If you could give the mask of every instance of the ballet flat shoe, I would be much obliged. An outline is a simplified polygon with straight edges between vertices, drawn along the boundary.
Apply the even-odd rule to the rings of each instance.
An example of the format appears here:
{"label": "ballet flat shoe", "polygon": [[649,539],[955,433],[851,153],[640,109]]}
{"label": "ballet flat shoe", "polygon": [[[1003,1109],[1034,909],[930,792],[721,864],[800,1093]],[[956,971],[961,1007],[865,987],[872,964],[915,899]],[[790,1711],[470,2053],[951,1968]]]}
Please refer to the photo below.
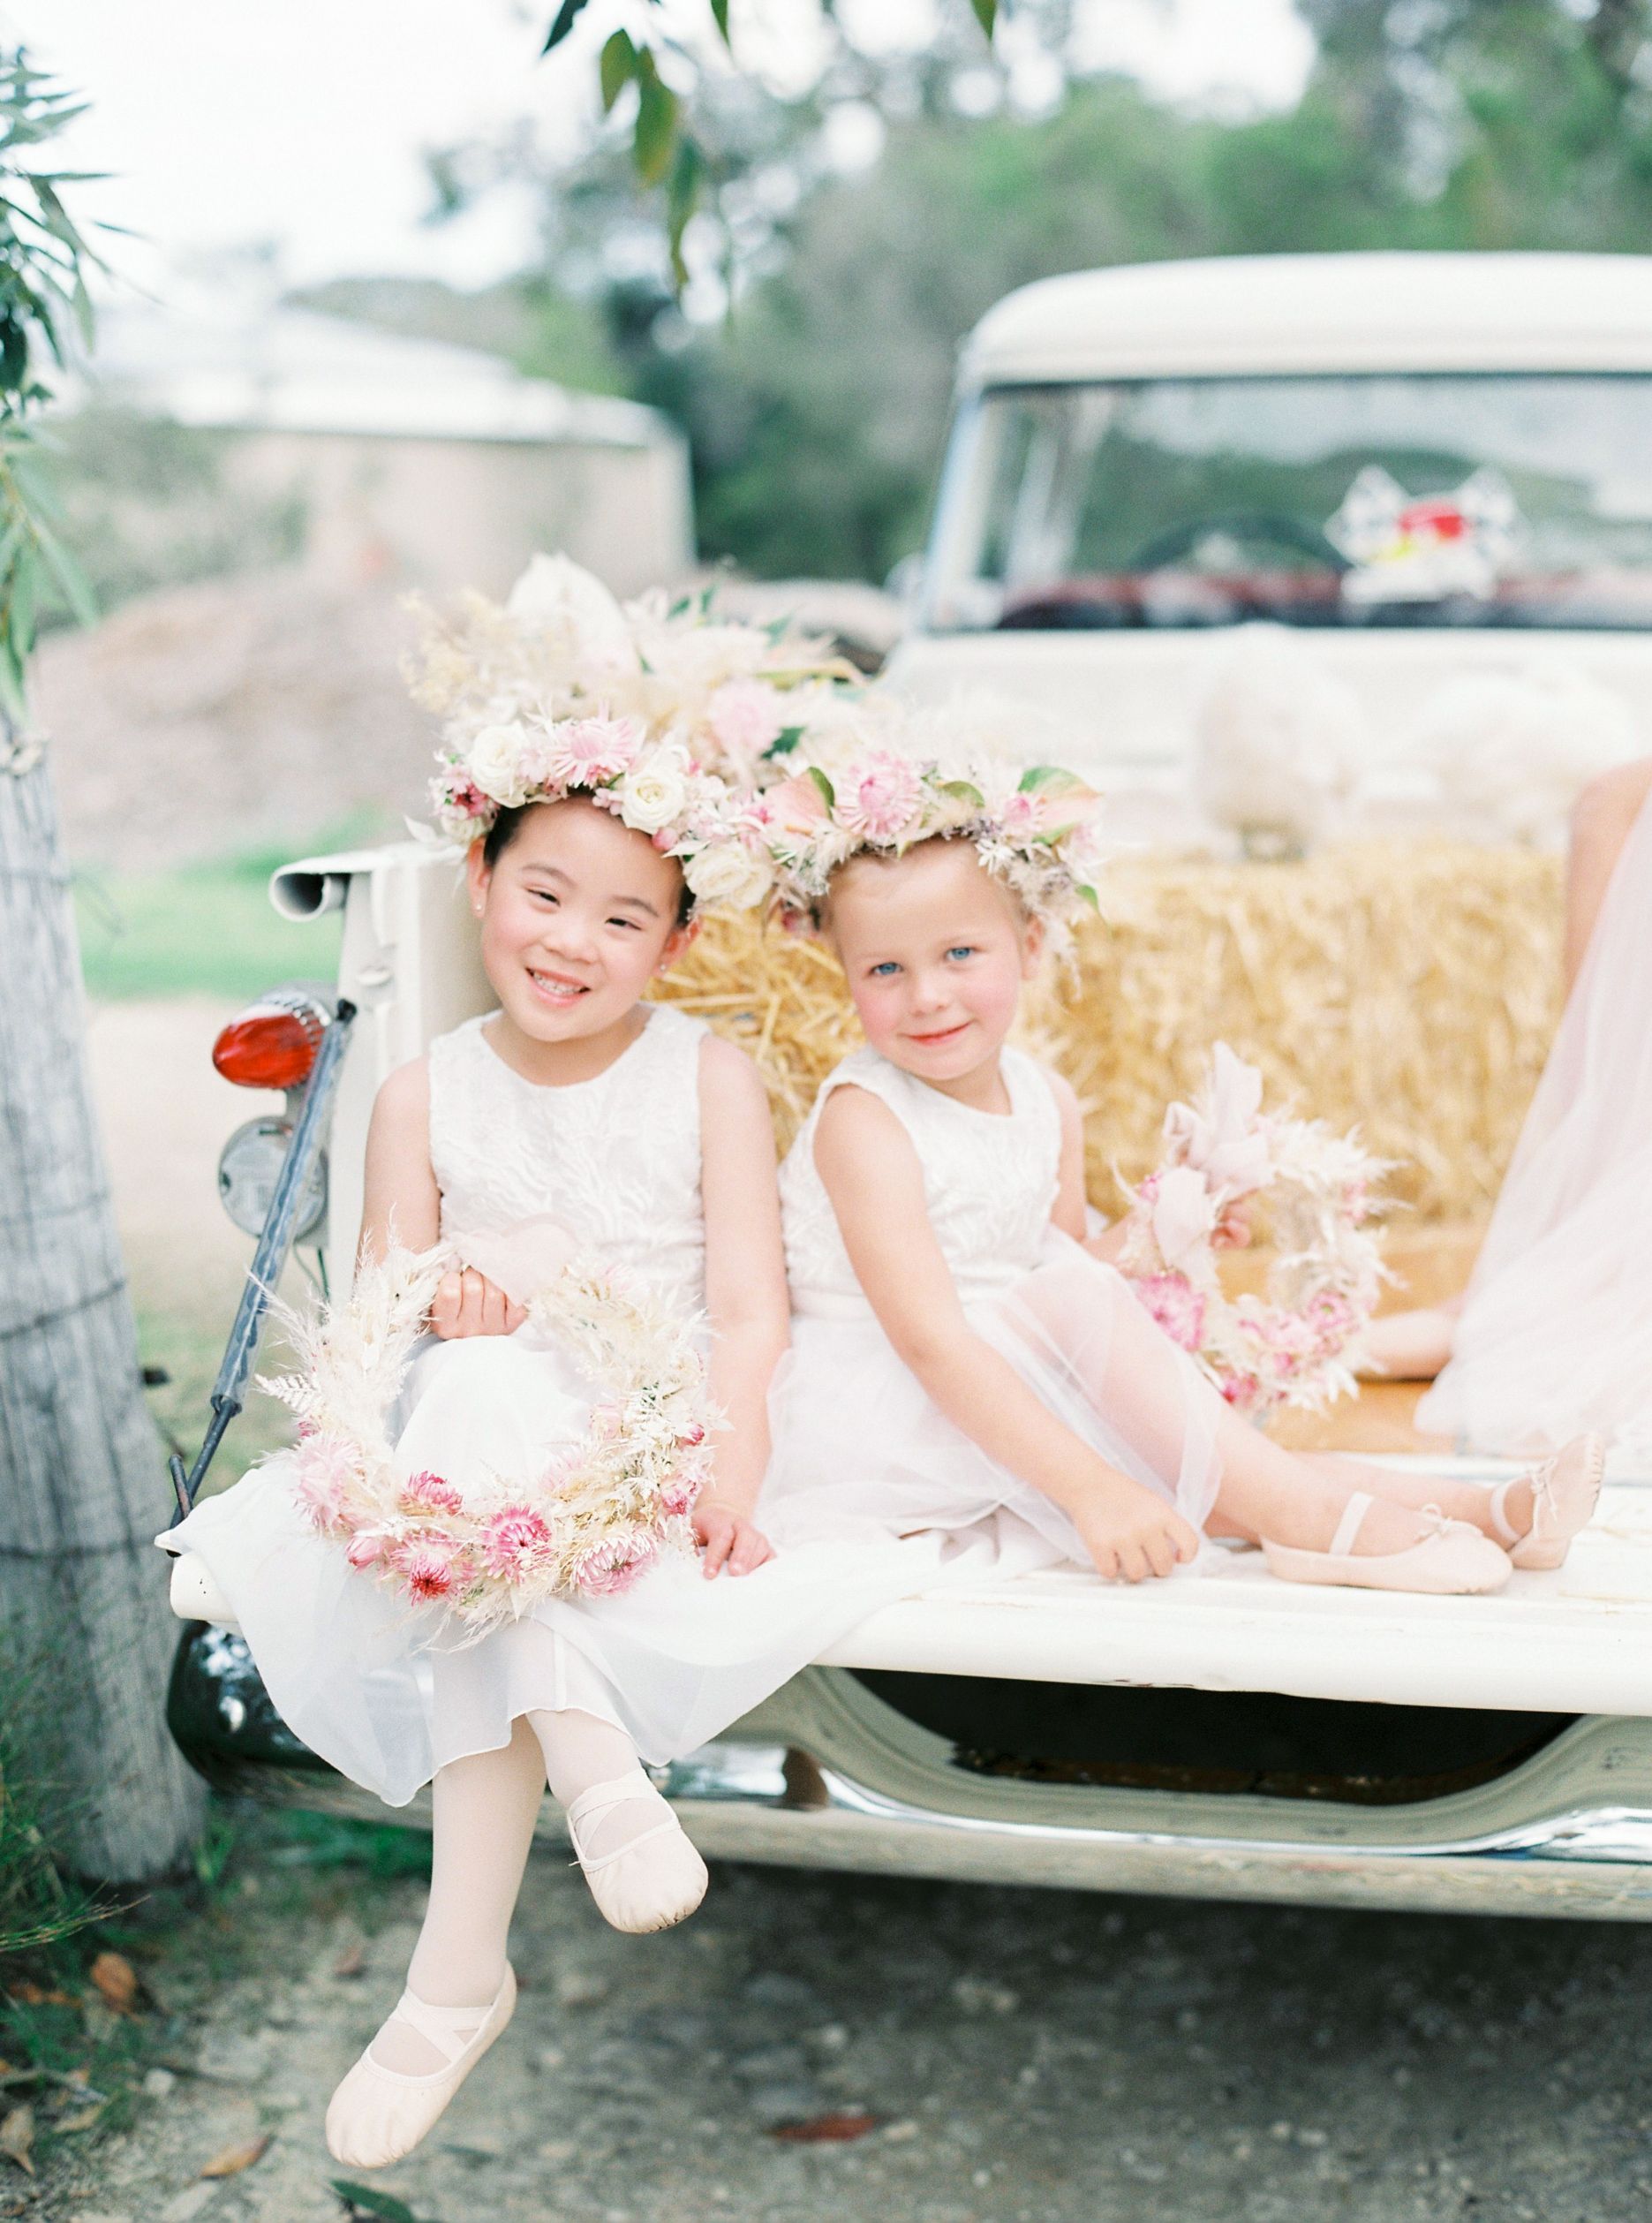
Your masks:
{"label": "ballet flat shoe", "polygon": [[169,1598],[171,1610],[181,1620],[225,1627],[238,1634],[242,1630],[229,1602],[200,1554],[189,1550],[172,1556]]}
{"label": "ballet flat shoe", "polygon": [[[705,1863],[640,1766],[613,1781],[590,1787],[570,1803],[565,1813],[570,1842],[599,1910],[612,1927],[639,1935],[672,1927],[694,1911],[704,1898],[710,1879]],[[581,1827],[594,1817],[622,1802],[646,1798],[659,1803],[664,1818],[611,1853],[592,1856],[581,1845]]]}
{"label": "ballet flat shoe", "polygon": [[333,2159],[351,2168],[371,2169],[387,2166],[417,2147],[439,2120],[466,2078],[511,2019],[517,1992],[513,1971],[508,1963],[497,1994],[471,2037],[462,2039],[454,2027],[471,2021],[478,2010],[432,2007],[405,1991],[391,2017],[407,2023],[449,2059],[446,2068],[420,2076],[391,2070],[373,2059],[369,2045],[335,2091],[325,2118],[325,2141]]}
{"label": "ballet flat shoe", "polygon": [[1351,1548],[1373,1498],[1364,1492],[1350,1497],[1329,1551],[1321,1553],[1287,1546],[1265,1539],[1261,1542],[1271,1572],[1285,1581],[1433,1594],[1475,1594],[1497,1591],[1508,1581],[1512,1569],[1508,1554],[1469,1524],[1445,1518],[1435,1507],[1423,1509],[1427,1531],[1418,1542],[1399,1552],[1384,1554],[1355,1554]]}
{"label": "ballet flat shoe", "polygon": [[[1557,1569],[1565,1561],[1573,1539],[1592,1516],[1598,1501],[1604,1472],[1605,1448],[1602,1436],[1589,1433],[1573,1440],[1526,1477],[1534,1489],[1533,1522],[1524,1537],[1508,1546],[1508,1554],[1514,1568],[1524,1570]],[[1494,1520],[1506,1530],[1500,1510],[1508,1485],[1493,1498]]]}

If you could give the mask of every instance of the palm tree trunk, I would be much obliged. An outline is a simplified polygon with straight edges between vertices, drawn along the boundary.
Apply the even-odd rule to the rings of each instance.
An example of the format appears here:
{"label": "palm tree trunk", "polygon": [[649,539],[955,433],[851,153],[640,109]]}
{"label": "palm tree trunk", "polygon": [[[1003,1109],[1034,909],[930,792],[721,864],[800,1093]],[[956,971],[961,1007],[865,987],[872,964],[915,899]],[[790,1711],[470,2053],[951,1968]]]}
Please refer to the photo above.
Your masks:
{"label": "palm tree trunk", "polygon": [[118,1882],[153,1879],[177,1868],[197,1833],[200,1791],[170,1743],[162,1720],[166,1676],[177,1626],[167,1607],[163,1562],[149,1540],[168,1516],[162,1456],[142,1395],[131,1308],[86,1071],[79,953],[47,765],[26,769],[0,732],[0,1627],[11,1670],[48,1674],[63,1739],[63,1850],[79,1873]]}

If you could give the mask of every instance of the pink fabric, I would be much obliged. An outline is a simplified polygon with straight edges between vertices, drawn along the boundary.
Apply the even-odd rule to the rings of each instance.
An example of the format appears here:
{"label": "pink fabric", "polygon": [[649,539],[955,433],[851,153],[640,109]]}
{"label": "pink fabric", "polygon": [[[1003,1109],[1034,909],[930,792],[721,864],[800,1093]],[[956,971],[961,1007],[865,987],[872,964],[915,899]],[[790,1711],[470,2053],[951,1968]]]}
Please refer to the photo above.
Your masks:
{"label": "pink fabric", "polygon": [[1522,1455],[1547,1452],[1588,1427],[1613,1435],[1626,1457],[1652,1459],[1652,798],[1648,798],[1621,854],[1492,1220],[1455,1337],[1453,1359],[1417,1409],[1420,1427],[1455,1436],[1473,1449]]}

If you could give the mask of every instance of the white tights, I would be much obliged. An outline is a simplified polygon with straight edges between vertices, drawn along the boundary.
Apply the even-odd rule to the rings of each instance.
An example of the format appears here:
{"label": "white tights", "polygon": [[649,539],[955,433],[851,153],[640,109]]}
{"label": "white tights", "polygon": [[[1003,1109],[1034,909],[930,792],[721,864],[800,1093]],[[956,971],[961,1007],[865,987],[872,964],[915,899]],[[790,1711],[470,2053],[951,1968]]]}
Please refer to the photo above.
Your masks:
{"label": "white tights", "polygon": [[[587,1713],[539,1711],[517,1720],[508,1746],[457,1760],[439,1771],[433,1784],[433,1857],[429,1903],[408,1972],[408,1989],[432,2007],[474,2008],[479,2026],[503,1977],[508,1934],[545,1788],[565,1807],[591,1786],[619,1777],[638,1764],[635,1748],[623,1730]],[[586,1849],[594,1856],[615,1852],[660,1818],[657,1802],[638,1797],[609,1808],[585,1826]],[[429,2042],[393,2016],[372,2042],[372,2056],[387,2068],[414,2076],[434,2073],[444,2065]]]}

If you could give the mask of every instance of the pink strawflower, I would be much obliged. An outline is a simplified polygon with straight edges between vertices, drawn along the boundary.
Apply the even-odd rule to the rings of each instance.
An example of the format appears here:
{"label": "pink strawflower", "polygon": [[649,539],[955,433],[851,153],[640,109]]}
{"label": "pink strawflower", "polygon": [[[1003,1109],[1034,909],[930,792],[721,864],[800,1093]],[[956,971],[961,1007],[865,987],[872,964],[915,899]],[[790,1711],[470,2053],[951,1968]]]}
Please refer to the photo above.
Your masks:
{"label": "pink strawflower", "polygon": [[590,1418],[592,1429],[600,1442],[611,1442],[616,1440],[622,1433],[623,1423],[623,1410],[616,1404],[604,1403],[592,1409]]}
{"label": "pink strawflower", "polygon": [[680,1518],[690,1511],[698,1496],[703,1485],[702,1478],[695,1473],[681,1472],[674,1476],[660,1493],[658,1501],[660,1511],[667,1517]]}
{"label": "pink strawflower", "polygon": [[492,798],[465,775],[456,774],[440,776],[433,783],[434,798],[439,807],[474,818],[487,817],[497,808]]}
{"label": "pink strawflower", "polygon": [[421,1471],[404,1482],[400,1494],[400,1508],[410,1515],[423,1512],[456,1512],[463,1509],[463,1494],[443,1478],[429,1471]]}
{"label": "pink strawflower", "polygon": [[705,1441],[706,1431],[702,1425],[696,1423],[678,1435],[676,1440],[681,1448],[694,1448]]}
{"label": "pink strawflower", "polygon": [[295,1493],[304,1512],[316,1528],[323,1531],[338,1525],[344,1520],[346,1493],[360,1477],[360,1463],[353,1447],[342,1438],[317,1431],[302,1438],[295,1452]]}
{"label": "pink strawflower", "polygon": [[455,1586],[455,1553],[452,1546],[431,1541],[422,1541],[404,1546],[395,1553],[392,1562],[411,1599],[421,1604],[438,1602],[449,1596]]}
{"label": "pink strawflower", "polygon": [[1171,1341],[1188,1351],[1198,1350],[1203,1337],[1206,1298],[1180,1274],[1163,1273],[1134,1282],[1131,1285],[1143,1306]]}
{"label": "pink strawflower", "polygon": [[553,729],[547,757],[548,776],[573,786],[600,788],[617,779],[636,762],[643,743],[643,730],[635,720],[599,715],[561,722]]}
{"label": "pink strawflower", "polygon": [[480,1555],[488,1572],[506,1582],[522,1581],[531,1576],[551,1547],[551,1533],[544,1520],[529,1508],[521,1505],[505,1508],[488,1521],[480,1536]]}
{"label": "pink strawflower", "polygon": [[1043,798],[1036,792],[1017,790],[1006,798],[995,815],[1005,836],[1013,843],[1022,843],[1035,840],[1045,828],[1045,809]]}
{"label": "pink strawflower", "polygon": [[590,1596],[615,1595],[629,1587],[652,1561],[658,1546],[653,1537],[642,1535],[632,1538],[607,1541],[591,1547],[579,1560],[574,1577],[577,1587]]}
{"label": "pink strawflower", "polygon": [[706,707],[706,722],[719,745],[743,772],[748,772],[785,729],[781,694],[767,683],[753,678],[730,680],[715,690]]}
{"label": "pink strawflower", "polygon": [[875,843],[893,843],[909,829],[917,817],[923,796],[918,769],[908,760],[891,752],[875,752],[860,760],[834,783],[836,821],[845,831]]}
{"label": "pink strawflower", "polygon": [[1261,1385],[1256,1375],[1241,1374],[1230,1377],[1221,1384],[1221,1395],[1238,1411],[1248,1414],[1255,1410],[1261,1399]]}
{"label": "pink strawflower", "polygon": [[346,1561],[354,1569],[359,1569],[373,1564],[384,1555],[387,1541],[381,1533],[362,1530],[352,1536],[345,1549]]}

